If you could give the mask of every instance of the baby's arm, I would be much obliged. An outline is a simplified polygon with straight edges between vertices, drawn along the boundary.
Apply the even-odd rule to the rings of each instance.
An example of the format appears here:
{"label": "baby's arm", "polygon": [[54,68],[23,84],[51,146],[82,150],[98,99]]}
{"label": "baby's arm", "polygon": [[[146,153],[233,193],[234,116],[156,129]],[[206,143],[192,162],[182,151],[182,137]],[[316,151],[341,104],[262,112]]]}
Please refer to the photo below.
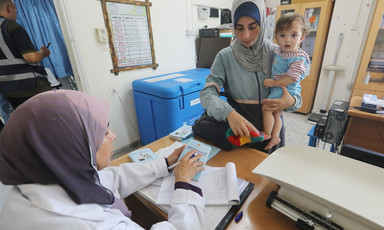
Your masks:
{"label": "baby's arm", "polygon": [[290,64],[287,72],[282,74],[277,74],[280,76],[284,76],[279,79],[265,79],[263,83],[264,83],[264,87],[268,88],[269,87],[280,87],[280,85],[288,86],[296,81],[299,81],[303,79],[302,75],[306,76],[305,75],[306,71],[307,73],[307,68],[304,62],[305,62],[304,59],[302,60],[295,61]]}
{"label": "baby's arm", "polygon": [[295,80],[293,78],[289,77],[283,77],[279,79],[265,79],[264,82],[264,86],[268,88],[269,87],[280,87],[280,85],[288,86],[289,85],[295,82]]}

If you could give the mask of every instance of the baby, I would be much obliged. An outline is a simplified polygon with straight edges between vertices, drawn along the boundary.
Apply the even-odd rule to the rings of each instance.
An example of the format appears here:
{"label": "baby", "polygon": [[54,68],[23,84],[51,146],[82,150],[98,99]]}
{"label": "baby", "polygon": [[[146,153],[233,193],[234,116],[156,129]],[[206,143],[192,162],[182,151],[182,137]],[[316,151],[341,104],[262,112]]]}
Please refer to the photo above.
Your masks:
{"label": "baby", "polygon": [[[301,14],[295,13],[287,13],[280,17],[277,22],[275,31],[276,41],[279,46],[275,51],[275,56],[273,61],[272,72],[273,79],[268,79],[264,80],[264,87],[271,87],[271,92],[267,99],[272,99],[281,98],[283,91],[280,86],[283,85],[287,87],[289,93],[293,96],[301,93],[300,81],[304,79],[310,68],[310,60],[308,54],[298,47],[308,33],[309,27],[305,22],[304,18]],[[282,111],[267,111],[263,108],[263,130],[266,140],[270,139],[265,149],[269,149],[280,142],[279,134],[282,126],[281,115]]]}

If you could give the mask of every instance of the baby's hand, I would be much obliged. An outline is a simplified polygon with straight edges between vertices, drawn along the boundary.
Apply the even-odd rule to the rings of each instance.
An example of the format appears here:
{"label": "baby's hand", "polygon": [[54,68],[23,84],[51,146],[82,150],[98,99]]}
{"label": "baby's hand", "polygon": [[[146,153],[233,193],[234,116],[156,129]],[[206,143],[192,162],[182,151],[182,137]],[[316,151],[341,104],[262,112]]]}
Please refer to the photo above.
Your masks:
{"label": "baby's hand", "polygon": [[265,79],[263,83],[264,83],[264,87],[269,88],[267,87],[272,87],[273,85],[273,79]]}

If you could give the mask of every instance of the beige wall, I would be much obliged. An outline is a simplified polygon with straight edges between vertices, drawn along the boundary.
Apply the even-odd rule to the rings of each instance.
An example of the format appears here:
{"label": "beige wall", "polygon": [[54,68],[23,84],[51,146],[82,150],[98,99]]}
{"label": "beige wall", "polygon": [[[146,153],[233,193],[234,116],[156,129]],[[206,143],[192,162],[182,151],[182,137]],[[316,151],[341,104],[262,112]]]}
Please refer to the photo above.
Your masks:
{"label": "beige wall", "polygon": [[[105,28],[102,11],[101,2],[96,0],[55,0],[55,5],[68,49],[75,74],[81,90],[105,99],[111,103],[110,127],[116,133],[118,137],[114,144],[115,149],[119,149],[139,140],[138,126],[135,109],[132,87],[132,82],[137,79],[191,69],[195,68],[195,38],[201,23],[197,16],[197,6],[194,0],[175,1],[171,0],[152,1],[150,9],[154,42],[156,61],[160,66],[155,70],[149,68],[145,69],[122,72],[117,76],[111,74],[112,64],[108,43],[101,43],[97,41],[95,28]],[[220,8],[230,8],[231,3],[227,1],[220,1]],[[219,2],[210,0],[202,1],[197,3],[207,5],[214,4]],[[211,25],[218,24],[220,19],[210,20]],[[193,32],[187,35],[187,31]],[[228,7],[225,3],[230,4]]]}

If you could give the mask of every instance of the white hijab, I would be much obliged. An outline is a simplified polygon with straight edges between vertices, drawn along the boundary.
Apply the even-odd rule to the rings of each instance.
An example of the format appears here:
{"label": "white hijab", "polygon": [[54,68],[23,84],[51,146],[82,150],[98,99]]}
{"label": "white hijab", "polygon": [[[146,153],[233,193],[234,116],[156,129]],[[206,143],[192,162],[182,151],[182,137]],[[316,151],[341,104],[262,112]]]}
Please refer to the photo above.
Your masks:
{"label": "white hijab", "polygon": [[256,42],[252,47],[248,48],[243,46],[237,38],[236,39],[232,46],[232,48],[235,58],[244,69],[254,72],[259,71],[263,71],[268,78],[271,73],[271,66],[272,62],[271,58],[272,52],[276,46],[274,44],[264,39],[265,27],[266,14],[264,0],[234,0],[232,6],[232,19],[235,29],[236,23],[234,20],[234,15],[238,7],[242,4],[246,2],[251,2],[255,4],[259,10],[260,18],[260,30],[259,35]]}

